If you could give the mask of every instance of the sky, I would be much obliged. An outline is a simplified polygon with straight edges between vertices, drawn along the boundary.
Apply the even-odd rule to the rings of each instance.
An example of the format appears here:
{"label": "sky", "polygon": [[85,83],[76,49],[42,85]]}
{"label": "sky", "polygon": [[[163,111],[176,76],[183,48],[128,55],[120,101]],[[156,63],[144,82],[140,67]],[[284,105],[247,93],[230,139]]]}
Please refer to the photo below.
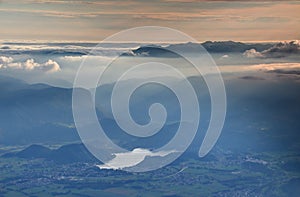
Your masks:
{"label": "sky", "polygon": [[0,35],[0,40],[18,40],[71,41],[100,41],[109,36],[122,30],[135,27],[148,25],[153,26],[162,26],[176,29],[188,34],[199,41],[214,40],[257,41],[269,41],[296,40],[300,39],[300,1],[249,1],[245,2],[239,1],[189,0],[101,0],[101,1],[89,0],[0,0],[0,22],[1,26]]}

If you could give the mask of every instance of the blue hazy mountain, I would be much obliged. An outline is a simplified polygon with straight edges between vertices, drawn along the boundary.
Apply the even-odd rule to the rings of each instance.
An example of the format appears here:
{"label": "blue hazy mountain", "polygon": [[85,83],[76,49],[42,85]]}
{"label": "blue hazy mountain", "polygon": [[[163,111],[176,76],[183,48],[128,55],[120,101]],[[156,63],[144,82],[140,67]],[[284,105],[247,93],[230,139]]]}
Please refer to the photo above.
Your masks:
{"label": "blue hazy mountain", "polygon": [[56,149],[51,149],[41,145],[33,144],[24,149],[20,151],[7,153],[2,156],[2,157],[7,158],[15,157],[19,158],[28,159],[44,159],[58,163],[64,163],[85,162],[93,162],[98,161],[85,147],[83,144],[72,144],[64,145]]}
{"label": "blue hazy mountain", "polygon": [[78,137],[73,125],[73,121],[71,103],[72,90],[50,86],[42,84],[29,85],[22,81],[7,77],[1,76],[0,85],[1,89],[0,104],[1,111],[0,112],[1,123],[0,130],[1,135],[0,144],[26,144],[36,142],[52,142],[57,141],[57,142],[78,140]]}
{"label": "blue hazy mountain", "polygon": [[[299,146],[296,139],[300,138],[298,131],[300,112],[300,99],[299,84],[292,82],[283,82],[279,83],[263,80],[256,80],[250,77],[245,77],[238,79],[226,81],[228,103],[227,116],[222,135],[218,143],[223,148],[238,151],[243,151],[251,149],[275,149],[279,150],[288,147],[299,150]],[[71,103],[72,95],[72,90],[40,84],[30,85],[24,82],[1,76],[2,90],[0,105],[1,109],[0,114],[1,121],[0,126],[0,144],[5,145],[30,144],[37,143],[61,143],[72,142],[80,140],[73,122]],[[143,146],[148,148],[159,147],[172,138],[175,133],[179,123],[180,111],[177,100],[171,92],[159,86],[146,86],[135,93],[132,97],[130,108],[133,117],[140,125],[149,122],[148,109],[150,104],[158,101],[165,105],[170,115],[166,124],[160,132],[149,139],[141,140],[127,134],[120,129],[112,117],[109,102],[113,84],[109,84],[98,87],[96,100],[97,112],[100,122],[108,136],[124,147],[133,149],[138,146]],[[210,100],[204,85],[200,88],[201,80],[197,77],[188,78],[197,89],[200,103],[201,117],[199,131],[190,149],[195,151],[201,142],[210,116]],[[149,93],[154,96],[149,98]]]}

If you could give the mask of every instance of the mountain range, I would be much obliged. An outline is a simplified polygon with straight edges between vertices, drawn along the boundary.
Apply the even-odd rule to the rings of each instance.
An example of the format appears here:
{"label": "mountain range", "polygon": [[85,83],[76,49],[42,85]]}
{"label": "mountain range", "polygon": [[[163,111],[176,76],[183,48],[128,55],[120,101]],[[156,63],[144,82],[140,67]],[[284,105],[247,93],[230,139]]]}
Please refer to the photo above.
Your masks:
{"label": "mountain range", "polygon": [[203,48],[204,49],[211,54],[226,53],[224,54],[233,53],[238,53],[243,54],[248,57],[263,58],[280,58],[288,56],[299,55],[300,53],[300,46],[299,41],[295,40],[296,41],[273,43],[248,43],[229,41],[208,41],[201,43],[194,43],[190,42],[188,43],[183,43],[164,45],[145,45],[133,50],[129,52],[123,53],[123,56],[138,56],[161,57],[176,57],[179,56],[171,51],[183,51],[187,53],[203,52]]}
{"label": "mountain range", "polygon": [[[300,112],[300,93],[298,84],[287,81],[279,83],[273,81],[261,80],[245,76],[234,80],[226,81],[227,97],[227,114],[223,132],[217,144],[223,148],[238,151],[245,151],[251,149],[280,149],[286,147],[299,150],[300,148],[296,141],[300,136],[298,132]],[[31,85],[13,78],[0,76],[0,120],[0,145],[28,145],[38,143],[54,144],[63,143],[72,143],[81,141],[76,131],[72,114],[72,89],[54,87],[43,84]],[[149,122],[148,111],[148,106],[158,99],[165,105],[167,110],[171,115],[161,132],[148,139],[141,139],[131,136],[120,129],[111,115],[109,94],[114,84],[109,84],[98,87],[97,105],[97,112],[100,122],[108,136],[116,143],[129,149],[133,149],[137,147],[150,148],[159,147],[172,138],[176,131],[178,124],[180,109],[176,104],[176,100],[171,93],[161,87],[149,86],[134,95],[130,107],[133,117],[140,124]],[[197,77],[188,78],[196,89],[200,103],[201,117],[199,130],[190,149],[196,151],[199,147],[208,124],[210,113],[210,100],[205,86],[201,88],[201,80]],[[152,97],[148,97],[151,92]]]}
{"label": "mountain range", "polygon": [[45,159],[49,161],[53,161],[60,164],[79,162],[99,162],[85,147],[83,144],[72,144],[64,145],[56,149],[51,149],[41,145],[33,144],[24,149],[20,151],[6,153],[6,154],[2,155],[3,158],[10,158],[14,157],[26,159]]}

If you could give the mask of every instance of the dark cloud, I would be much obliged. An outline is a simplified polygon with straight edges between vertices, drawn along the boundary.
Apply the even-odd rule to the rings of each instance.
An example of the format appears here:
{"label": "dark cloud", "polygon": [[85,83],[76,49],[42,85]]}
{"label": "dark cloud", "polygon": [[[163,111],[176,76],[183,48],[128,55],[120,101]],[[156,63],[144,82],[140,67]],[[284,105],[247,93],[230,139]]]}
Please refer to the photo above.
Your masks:
{"label": "dark cloud", "polygon": [[277,69],[273,70],[267,72],[271,73],[274,73],[288,75],[300,75],[300,69],[292,70]]}
{"label": "dark cloud", "polygon": [[255,49],[246,50],[244,53],[244,56],[252,58],[252,57],[257,58],[279,58],[286,57],[292,55],[296,55],[300,54],[300,42],[298,41],[292,41],[290,42],[281,42],[276,44],[268,49],[264,50],[265,51],[260,52]]}
{"label": "dark cloud", "polygon": [[242,76],[244,77],[240,77],[240,79],[249,80],[265,80],[265,79],[261,77],[251,76]]}
{"label": "dark cloud", "polygon": [[[185,3],[190,2],[239,2],[243,3],[246,1],[240,0],[165,0],[163,1],[170,2],[180,2],[184,3],[185,1]],[[275,1],[275,2],[278,1],[282,1],[280,0],[265,1],[257,0],[250,0],[246,2],[252,2],[265,3]],[[291,2],[295,2],[293,1],[291,0]],[[287,0],[288,3],[289,0]]]}

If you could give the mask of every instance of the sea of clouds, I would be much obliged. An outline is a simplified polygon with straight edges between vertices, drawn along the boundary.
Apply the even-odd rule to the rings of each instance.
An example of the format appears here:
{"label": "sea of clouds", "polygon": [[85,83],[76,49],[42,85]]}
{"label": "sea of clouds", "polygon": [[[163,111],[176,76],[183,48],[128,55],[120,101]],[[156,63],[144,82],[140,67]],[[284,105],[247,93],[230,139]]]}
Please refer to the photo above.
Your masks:
{"label": "sea of clouds", "polygon": [[[24,43],[8,42],[2,42],[0,45],[0,74],[12,76],[21,79],[30,83],[45,83],[57,86],[70,87],[74,80],[78,69],[84,60],[88,59],[92,64],[88,72],[101,72],[104,68],[110,59],[123,54],[130,54],[139,58],[149,58],[149,61],[160,61],[155,57],[145,57],[139,54],[135,54],[134,50],[144,46],[148,46],[147,44],[127,43],[117,44],[119,43],[102,43],[100,46],[95,43],[40,43],[28,42]],[[294,41],[264,44],[260,43],[244,43],[228,41],[226,42],[207,42],[203,43],[217,64],[220,68],[222,72],[227,73],[257,72],[262,73],[299,76],[300,68],[300,45],[299,41]],[[189,43],[179,44],[162,44],[156,45],[162,48],[169,49],[176,47],[181,47],[184,49],[197,48],[199,44]],[[141,76],[146,74],[148,72],[142,72]],[[170,64],[174,63],[173,59]]]}

